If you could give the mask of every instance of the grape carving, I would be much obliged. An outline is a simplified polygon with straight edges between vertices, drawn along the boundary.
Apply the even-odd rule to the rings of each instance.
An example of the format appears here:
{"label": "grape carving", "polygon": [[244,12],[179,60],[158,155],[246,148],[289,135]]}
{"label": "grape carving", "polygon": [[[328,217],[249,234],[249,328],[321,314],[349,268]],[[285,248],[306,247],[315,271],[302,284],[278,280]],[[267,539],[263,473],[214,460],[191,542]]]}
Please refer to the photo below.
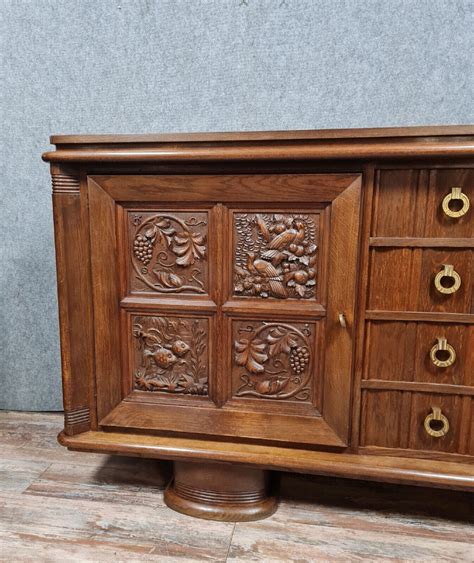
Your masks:
{"label": "grape carving", "polygon": [[272,399],[293,399],[307,401],[310,397],[310,391],[309,382],[311,374],[311,342],[312,332],[309,324],[297,327],[286,324],[262,322],[259,326],[250,325],[238,328],[238,335],[234,341],[234,362],[236,366],[240,384],[235,393],[239,397],[251,396]]}
{"label": "grape carving", "polygon": [[290,354],[289,361],[292,371],[298,375],[304,372],[306,366],[309,362],[310,356],[309,350],[306,346],[302,347],[299,346],[292,349]]}
{"label": "grape carving", "polygon": [[153,241],[144,235],[138,235],[134,241],[134,254],[137,259],[146,266],[150,263],[153,255]]}
{"label": "grape carving", "polygon": [[174,215],[167,213],[140,215],[131,215],[130,220],[132,226],[132,263],[135,273],[135,277],[132,281],[132,288],[142,290],[148,288],[161,293],[205,293],[207,242],[207,224],[205,213],[183,213]]}

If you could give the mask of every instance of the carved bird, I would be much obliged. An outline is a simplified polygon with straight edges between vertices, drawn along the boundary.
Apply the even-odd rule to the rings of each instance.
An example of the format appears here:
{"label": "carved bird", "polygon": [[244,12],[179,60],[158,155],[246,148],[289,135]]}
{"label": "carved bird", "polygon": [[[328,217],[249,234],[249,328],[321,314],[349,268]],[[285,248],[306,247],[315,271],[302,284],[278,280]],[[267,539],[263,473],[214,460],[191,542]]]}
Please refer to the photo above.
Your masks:
{"label": "carved bird", "polygon": [[300,242],[304,240],[305,236],[305,226],[304,222],[299,220],[295,220],[289,227],[284,230],[278,229],[280,232],[270,241],[268,245],[268,249],[273,250],[282,250],[288,248],[291,244]]}

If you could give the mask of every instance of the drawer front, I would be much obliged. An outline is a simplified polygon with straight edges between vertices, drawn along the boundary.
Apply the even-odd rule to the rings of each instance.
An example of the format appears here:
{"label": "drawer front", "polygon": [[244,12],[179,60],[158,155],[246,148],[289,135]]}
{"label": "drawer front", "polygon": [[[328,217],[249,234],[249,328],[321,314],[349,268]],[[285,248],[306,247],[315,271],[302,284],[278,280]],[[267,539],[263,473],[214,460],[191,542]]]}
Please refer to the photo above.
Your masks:
{"label": "drawer front", "polygon": [[421,451],[435,451],[456,454],[472,455],[474,451],[474,436],[472,431],[471,416],[474,415],[472,398],[459,395],[447,395],[424,393],[413,393],[401,391],[365,390],[362,399],[362,422],[361,445],[366,446]]}
{"label": "drawer front", "polygon": [[474,268],[473,250],[469,249],[373,248],[370,256],[368,308],[372,310],[444,312],[469,313],[474,312],[474,300],[472,288],[472,280]]}
{"label": "drawer front", "polygon": [[474,237],[474,169],[411,170],[383,170],[378,173],[375,195],[372,236],[379,237]]}
{"label": "drawer front", "polygon": [[474,325],[441,323],[393,322],[372,321],[367,324],[364,370],[364,380],[399,381],[474,386]]}

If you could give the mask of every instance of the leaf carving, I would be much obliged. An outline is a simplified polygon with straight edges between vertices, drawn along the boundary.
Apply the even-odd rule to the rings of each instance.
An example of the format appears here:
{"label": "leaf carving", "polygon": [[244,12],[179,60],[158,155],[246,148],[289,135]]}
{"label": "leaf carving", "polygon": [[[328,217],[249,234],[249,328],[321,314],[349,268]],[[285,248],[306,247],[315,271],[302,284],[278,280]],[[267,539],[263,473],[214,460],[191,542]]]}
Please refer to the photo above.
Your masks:
{"label": "leaf carving", "polygon": [[297,284],[295,286],[295,290],[297,294],[301,297],[304,297],[305,293],[305,289],[303,285]]}
{"label": "leaf carving", "polygon": [[196,260],[203,258],[205,254],[206,248],[204,244],[205,240],[205,236],[197,232],[183,231],[174,236],[174,243],[171,250],[178,256],[176,264],[186,267],[194,264]]}
{"label": "leaf carving", "polygon": [[267,337],[267,341],[269,344],[269,352],[271,356],[276,356],[282,353],[289,354],[292,348],[296,347],[298,343],[294,336],[290,332],[282,330],[280,327],[278,327],[270,331]]}
{"label": "leaf carving", "polygon": [[157,230],[155,226],[151,226],[153,227],[148,228],[144,233],[145,236],[150,239],[154,239],[155,235],[156,237]]}
{"label": "leaf carving", "polygon": [[255,374],[264,372],[264,367],[262,364],[268,360],[268,356],[266,353],[266,343],[257,339],[249,340],[245,338],[234,342],[235,350],[236,350],[235,359],[238,366],[243,366],[251,373]]}
{"label": "leaf carving", "polygon": [[185,280],[180,276],[176,274],[162,271],[154,271],[155,276],[161,285],[167,288],[177,288],[182,286]]}

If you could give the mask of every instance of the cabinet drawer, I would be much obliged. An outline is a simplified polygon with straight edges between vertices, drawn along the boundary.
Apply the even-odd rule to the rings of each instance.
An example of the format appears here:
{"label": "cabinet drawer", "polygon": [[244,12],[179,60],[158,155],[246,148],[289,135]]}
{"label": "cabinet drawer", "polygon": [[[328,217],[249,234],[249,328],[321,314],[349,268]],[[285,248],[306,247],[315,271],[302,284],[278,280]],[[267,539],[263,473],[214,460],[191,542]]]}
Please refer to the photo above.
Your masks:
{"label": "cabinet drawer", "polygon": [[473,264],[473,251],[469,249],[432,249],[410,248],[373,248],[371,252],[369,278],[369,309],[374,310],[445,312],[470,313],[474,311],[472,286]]}
{"label": "cabinet drawer", "polygon": [[459,395],[447,395],[423,393],[413,393],[401,391],[365,390],[362,399],[362,424],[361,445],[378,447],[463,454],[474,454],[474,436],[471,422],[472,410],[472,398]]}
{"label": "cabinet drawer", "polygon": [[440,323],[388,322],[370,321],[367,326],[365,356],[364,379],[391,381],[401,381],[474,386],[474,325]]}
{"label": "cabinet drawer", "polygon": [[474,169],[466,169],[406,170],[381,170],[378,174],[375,195],[372,236],[385,237],[474,237]]}

